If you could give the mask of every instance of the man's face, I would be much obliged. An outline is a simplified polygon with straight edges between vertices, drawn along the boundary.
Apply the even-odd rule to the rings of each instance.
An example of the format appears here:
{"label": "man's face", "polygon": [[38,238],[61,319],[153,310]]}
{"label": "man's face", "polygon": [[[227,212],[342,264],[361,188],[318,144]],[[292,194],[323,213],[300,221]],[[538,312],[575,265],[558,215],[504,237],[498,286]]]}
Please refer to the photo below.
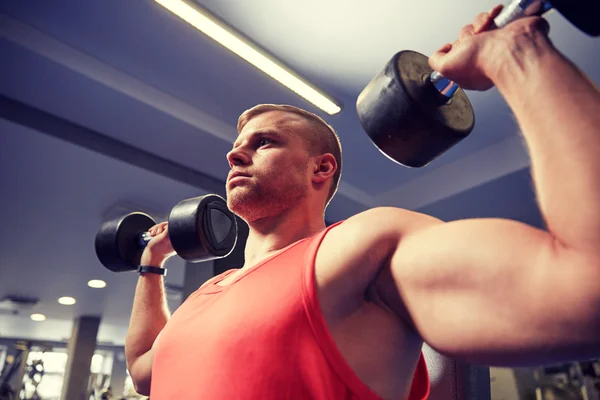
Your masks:
{"label": "man's face", "polygon": [[[261,218],[277,215],[292,207],[307,195],[310,185],[310,176],[308,163],[310,158],[300,130],[309,129],[309,123],[299,116],[292,113],[279,111],[270,111],[255,116],[244,126],[227,157],[231,170],[226,184],[227,200],[230,210],[246,221],[251,222]],[[232,177],[236,172],[247,176]]]}

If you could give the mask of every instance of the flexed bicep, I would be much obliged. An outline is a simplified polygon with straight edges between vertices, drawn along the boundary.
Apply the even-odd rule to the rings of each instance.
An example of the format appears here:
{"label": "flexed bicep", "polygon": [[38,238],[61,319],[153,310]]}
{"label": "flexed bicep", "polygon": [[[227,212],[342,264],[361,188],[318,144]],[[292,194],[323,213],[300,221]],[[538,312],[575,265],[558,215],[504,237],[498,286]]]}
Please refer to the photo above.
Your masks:
{"label": "flexed bicep", "polygon": [[413,326],[425,341],[441,353],[469,362],[505,366],[534,365],[568,359],[580,359],[600,352],[597,336],[600,320],[597,311],[600,304],[600,268],[575,252],[561,247],[548,233],[514,221],[494,219],[473,219],[433,225],[404,235],[389,263],[389,279],[382,287],[383,298],[394,308],[401,306],[406,310]]}

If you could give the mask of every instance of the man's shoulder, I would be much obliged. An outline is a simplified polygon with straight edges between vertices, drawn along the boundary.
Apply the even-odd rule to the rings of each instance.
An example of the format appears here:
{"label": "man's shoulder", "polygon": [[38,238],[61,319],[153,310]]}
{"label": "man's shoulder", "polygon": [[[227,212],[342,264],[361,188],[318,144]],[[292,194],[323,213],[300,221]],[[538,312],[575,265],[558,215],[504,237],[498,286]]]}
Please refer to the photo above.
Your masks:
{"label": "man's shoulder", "polygon": [[325,236],[318,250],[315,265],[317,284],[323,288],[327,287],[337,292],[339,290],[348,293],[362,294],[370,283],[377,275],[381,266],[396,248],[403,235],[418,227],[439,221],[432,217],[405,209],[390,207],[377,207],[357,214],[330,229]]}
{"label": "man's shoulder", "polygon": [[327,237],[349,235],[362,237],[365,241],[385,239],[389,235],[394,236],[407,233],[424,225],[439,222],[439,220],[431,216],[405,209],[394,207],[383,207],[383,206],[366,210],[350,217],[334,227],[327,235]]}

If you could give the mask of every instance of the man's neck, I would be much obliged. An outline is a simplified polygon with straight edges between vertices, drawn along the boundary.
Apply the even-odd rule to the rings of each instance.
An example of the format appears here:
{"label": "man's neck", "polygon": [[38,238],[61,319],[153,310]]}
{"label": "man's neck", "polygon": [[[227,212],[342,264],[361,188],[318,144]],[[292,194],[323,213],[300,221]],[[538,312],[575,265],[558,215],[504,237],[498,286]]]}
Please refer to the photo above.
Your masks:
{"label": "man's neck", "polygon": [[325,227],[324,217],[322,212],[320,214],[298,212],[298,210],[288,210],[278,216],[265,218],[249,223],[249,234],[245,248],[245,259],[244,268],[249,268],[255,265],[277,251],[282,249],[300,240],[311,236],[323,230]]}

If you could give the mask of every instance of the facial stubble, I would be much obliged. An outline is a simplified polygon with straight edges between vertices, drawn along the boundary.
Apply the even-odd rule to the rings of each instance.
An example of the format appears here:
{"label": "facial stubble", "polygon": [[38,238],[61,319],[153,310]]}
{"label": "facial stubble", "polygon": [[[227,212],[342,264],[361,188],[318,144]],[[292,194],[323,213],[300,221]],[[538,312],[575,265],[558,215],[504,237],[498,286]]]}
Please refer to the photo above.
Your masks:
{"label": "facial stubble", "polygon": [[307,196],[308,184],[304,170],[306,164],[295,168],[292,174],[287,174],[285,170],[279,169],[266,171],[259,175],[254,175],[246,181],[239,183],[228,191],[228,205],[231,211],[247,222],[252,222],[262,218],[276,216],[297,205]]}

